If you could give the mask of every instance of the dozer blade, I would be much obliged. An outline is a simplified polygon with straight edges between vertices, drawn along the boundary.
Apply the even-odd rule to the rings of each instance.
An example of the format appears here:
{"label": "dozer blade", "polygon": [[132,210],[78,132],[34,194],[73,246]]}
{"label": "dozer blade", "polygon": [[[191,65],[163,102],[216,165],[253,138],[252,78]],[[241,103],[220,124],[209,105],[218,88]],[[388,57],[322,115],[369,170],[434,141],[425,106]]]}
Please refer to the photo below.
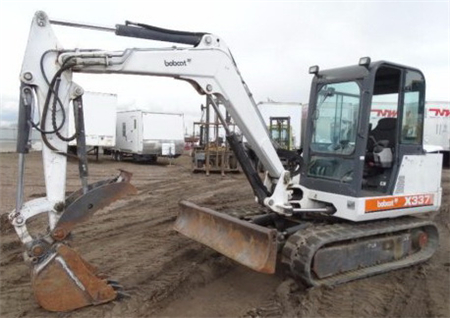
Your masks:
{"label": "dozer blade", "polygon": [[36,300],[45,309],[51,311],[69,311],[86,306],[99,304],[114,300],[117,296],[116,290],[111,286],[107,284],[107,281],[100,278],[95,274],[96,270],[93,266],[86,262],[76,251],[64,244],[58,244],[53,252],[46,257],[42,262],[35,265],[32,271],[32,286]]}
{"label": "dozer blade", "polygon": [[185,201],[181,201],[179,214],[174,226],[174,229],[184,235],[205,245],[238,262],[256,271],[266,273],[275,273],[277,251],[276,230],[267,228],[253,224],[207,208],[200,207],[190,202]]}

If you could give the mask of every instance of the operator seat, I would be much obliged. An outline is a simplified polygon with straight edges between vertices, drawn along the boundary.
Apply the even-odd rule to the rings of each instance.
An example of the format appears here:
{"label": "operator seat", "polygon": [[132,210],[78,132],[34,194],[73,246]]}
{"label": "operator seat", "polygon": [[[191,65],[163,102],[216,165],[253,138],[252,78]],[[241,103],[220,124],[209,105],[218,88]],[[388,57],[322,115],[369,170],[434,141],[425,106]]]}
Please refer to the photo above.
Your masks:
{"label": "operator seat", "polygon": [[396,142],[396,138],[397,134],[396,132],[397,118],[383,118],[379,120],[377,125],[374,129],[369,132],[369,136],[367,144],[364,168],[363,173],[363,186],[369,186],[371,178],[387,173],[386,169],[375,165],[374,151],[379,147],[386,148],[394,148]]}
{"label": "operator seat", "polygon": [[393,148],[395,144],[396,136],[396,132],[397,118],[387,117],[389,118],[383,118],[379,120],[377,126],[373,130],[369,132],[369,137],[367,149],[369,153],[373,152],[375,145],[381,141],[387,141],[387,145],[384,146],[388,148]]}

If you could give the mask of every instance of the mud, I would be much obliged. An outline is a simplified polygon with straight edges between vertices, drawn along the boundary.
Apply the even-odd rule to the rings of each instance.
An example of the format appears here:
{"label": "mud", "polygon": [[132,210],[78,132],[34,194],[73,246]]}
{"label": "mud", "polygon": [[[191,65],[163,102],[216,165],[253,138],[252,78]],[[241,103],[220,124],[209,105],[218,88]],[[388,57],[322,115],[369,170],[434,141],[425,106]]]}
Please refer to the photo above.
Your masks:
{"label": "mud", "polygon": [[[449,299],[450,295],[450,170],[443,170],[443,206],[439,214],[431,215],[438,223],[441,237],[441,246],[433,258],[424,264],[330,288],[326,287],[308,289],[296,283],[282,272],[271,275],[259,274],[241,266],[213,251],[176,233],[172,228],[178,209],[178,201],[183,199],[216,209],[234,210],[255,208],[251,189],[242,174],[217,175],[191,174],[189,157],[183,156],[170,163],[164,160],[154,165],[112,161],[107,157],[101,157],[100,162],[90,161],[90,181],[98,181],[115,175],[120,168],[134,173],[132,183],[138,188],[138,194],[115,203],[73,231],[73,243],[84,257],[123,285],[131,297],[99,306],[92,306],[68,313],[49,313],[40,308],[33,299],[28,268],[22,259],[22,248],[16,235],[3,215],[14,209],[17,159],[16,154],[0,154],[1,211],[0,224],[1,235],[0,252],[0,317],[450,317]],[[45,191],[40,153],[31,153],[26,160],[25,200],[42,196]],[[67,192],[77,190],[80,185],[75,162],[68,162]],[[46,218],[40,218],[32,224],[38,229],[46,226]]]}

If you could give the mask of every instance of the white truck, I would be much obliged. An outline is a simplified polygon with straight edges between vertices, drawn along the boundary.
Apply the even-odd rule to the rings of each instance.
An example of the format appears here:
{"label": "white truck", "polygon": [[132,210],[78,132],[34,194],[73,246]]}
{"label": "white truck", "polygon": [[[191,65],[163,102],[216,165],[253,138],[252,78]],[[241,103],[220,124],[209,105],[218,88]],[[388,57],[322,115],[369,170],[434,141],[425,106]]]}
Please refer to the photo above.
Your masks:
{"label": "white truck", "polygon": [[[115,143],[115,136],[116,130],[115,126],[117,107],[117,95],[115,94],[95,92],[85,92],[83,95],[83,100],[84,118],[86,141],[86,146],[89,153],[93,153],[98,158],[99,149],[104,148],[114,147]],[[73,135],[75,131],[75,127],[73,117],[73,112],[69,112],[71,116],[69,122],[69,136]],[[77,142],[76,144],[76,139],[69,142],[69,150],[76,153]]]}
{"label": "white truck", "polygon": [[170,157],[175,158],[181,155],[184,149],[184,114],[176,113],[168,113],[154,112],[142,110],[117,111],[116,132],[116,146],[111,150],[111,154],[115,160],[120,161],[127,158],[137,161],[146,161],[155,162],[158,157]]}

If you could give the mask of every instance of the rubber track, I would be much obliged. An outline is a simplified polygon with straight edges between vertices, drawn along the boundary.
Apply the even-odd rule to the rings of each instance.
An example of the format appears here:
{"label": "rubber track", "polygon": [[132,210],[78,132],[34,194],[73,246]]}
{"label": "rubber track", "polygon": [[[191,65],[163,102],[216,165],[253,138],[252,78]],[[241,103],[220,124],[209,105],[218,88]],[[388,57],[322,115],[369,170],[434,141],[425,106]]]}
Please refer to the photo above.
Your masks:
{"label": "rubber track", "polygon": [[[328,285],[334,285],[370,276],[413,265],[424,261],[430,258],[434,253],[438,245],[438,234],[436,225],[432,221],[411,217],[402,217],[402,218],[362,223],[344,223],[325,225],[311,226],[305,229],[299,231],[290,236],[283,248],[282,253],[282,262],[288,265],[293,276],[309,286]],[[352,240],[385,234],[389,234],[421,227],[426,227],[429,238],[427,246],[418,252],[398,260],[373,266],[358,269],[322,279],[317,279],[311,271],[311,265],[315,254],[319,249],[325,245],[342,241]]]}

